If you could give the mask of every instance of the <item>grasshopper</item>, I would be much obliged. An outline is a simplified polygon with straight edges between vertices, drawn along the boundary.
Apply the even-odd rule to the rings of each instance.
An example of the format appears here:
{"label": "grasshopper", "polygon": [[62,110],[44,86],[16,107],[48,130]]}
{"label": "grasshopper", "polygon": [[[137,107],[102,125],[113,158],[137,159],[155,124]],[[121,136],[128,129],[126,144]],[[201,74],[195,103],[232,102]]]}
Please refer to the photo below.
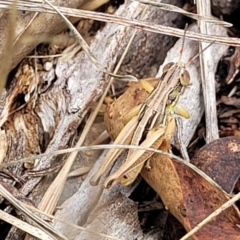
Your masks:
{"label": "grasshopper", "polygon": [[[168,123],[174,119],[169,117],[174,113],[179,96],[183,93],[185,87],[190,84],[190,79],[189,74],[185,68],[185,64],[180,61],[176,63],[169,63],[164,67],[163,72],[162,81],[159,81],[156,87],[142,105],[137,118],[138,122],[131,139],[131,145],[138,145],[145,147],[159,148],[165,136],[164,135],[166,126]],[[119,169],[105,180],[103,184],[103,188],[108,188],[118,181],[123,185],[128,185],[133,182],[141,170],[145,163],[154,153],[143,150],[130,149],[125,160]],[[181,109],[180,113],[188,119],[189,115],[185,110]],[[177,108],[178,114],[179,112],[179,108]]]}
{"label": "grasshopper", "polygon": [[[125,144],[131,142],[132,145],[143,146],[147,147],[151,146],[157,148],[160,146],[164,138],[165,127],[168,121],[168,115],[172,115],[175,111],[179,112],[179,108],[175,108],[180,95],[183,93],[185,87],[190,84],[190,77],[188,72],[185,68],[185,64],[181,60],[181,55],[177,63],[169,63],[164,67],[162,76],[156,86],[151,92],[149,96],[140,107],[140,110],[138,116],[133,117],[125,126],[115,141],[115,144]],[[138,174],[141,170],[146,160],[150,158],[153,153],[142,150],[134,150],[129,150],[126,158],[121,167],[112,175],[106,179],[103,185],[104,188],[110,188],[117,180],[123,185],[127,185],[134,181]],[[113,149],[108,152],[104,162],[90,180],[91,185],[96,185],[102,175],[112,163],[120,154],[123,150],[115,150]],[[187,119],[189,115],[185,110],[180,110]]]}
{"label": "grasshopper", "polygon": [[[193,57],[187,65],[181,61],[182,51],[181,52],[178,62],[175,63],[171,62],[165,65],[163,69],[163,74],[153,90],[149,88],[149,85],[145,82],[148,86],[144,87],[150,94],[143,103],[143,104],[130,111],[131,112],[130,116],[139,109],[139,113],[128,122],[117,137],[114,143],[117,144],[128,144],[145,147],[159,148],[161,145],[164,139],[169,139],[169,133],[173,134],[171,128],[175,129],[175,121],[173,114],[175,113],[186,118],[190,117],[189,113],[184,109],[178,106],[177,103],[186,86],[190,85],[190,76],[186,68],[188,64],[192,62],[204,51],[216,41],[213,41],[198,54]],[[120,182],[123,186],[128,185],[134,181],[144,165],[153,154],[154,153],[144,150],[136,150],[129,150],[126,158],[118,170],[113,174],[105,179],[103,184],[103,188],[111,188],[116,182]],[[123,150],[115,149],[111,149],[108,153],[103,163],[90,180],[91,185],[97,185],[101,176],[105,173]],[[182,50],[184,45],[184,41],[183,39]],[[186,27],[185,29],[184,39],[186,32]],[[150,168],[148,162],[147,167]]]}

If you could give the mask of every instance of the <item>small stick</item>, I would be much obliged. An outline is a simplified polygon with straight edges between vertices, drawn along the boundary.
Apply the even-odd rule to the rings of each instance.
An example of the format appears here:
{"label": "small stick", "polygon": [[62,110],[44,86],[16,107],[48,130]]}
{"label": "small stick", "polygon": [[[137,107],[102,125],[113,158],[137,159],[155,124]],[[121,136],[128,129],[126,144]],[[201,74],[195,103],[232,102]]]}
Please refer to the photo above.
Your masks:
{"label": "small stick", "polygon": [[[200,53],[200,57],[201,75],[203,92],[205,109],[206,129],[206,142],[208,143],[214,140],[219,138],[218,129],[218,125],[216,108],[216,104],[215,81],[215,74],[214,70],[209,67],[212,61],[212,50],[209,49],[203,52],[200,51],[208,44],[201,42],[199,43]],[[197,0],[197,10],[200,15],[204,15],[211,16],[211,7],[210,0]],[[205,21],[199,20],[198,23],[200,31],[207,34],[212,27],[210,23],[206,23]]]}

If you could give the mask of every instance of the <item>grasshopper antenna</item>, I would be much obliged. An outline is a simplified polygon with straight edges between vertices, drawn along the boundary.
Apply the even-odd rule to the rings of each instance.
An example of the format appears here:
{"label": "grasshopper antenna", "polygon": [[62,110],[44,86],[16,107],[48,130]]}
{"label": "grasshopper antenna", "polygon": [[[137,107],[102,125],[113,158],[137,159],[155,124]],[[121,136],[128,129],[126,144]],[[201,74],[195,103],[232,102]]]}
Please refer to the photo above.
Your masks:
{"label": "grasshopper antenna", "polygon": [[203,49],[197,54],[189,60],[188,65],[187,63],[186,67],[190,65],[192,63],[193,63],[194,60],[198,57],[199,57],[199,55],[212,45],[217,41],[214,41],[212,42]]}
{"label": "grasshopper antenna", "polygon": [[182,61],[181,60],[184,48],[186,33],[188,25],[189,24],[186,24],[184,29],[184,33],[183,37],[182,44],[180,51],[180,54],[178,62]]}

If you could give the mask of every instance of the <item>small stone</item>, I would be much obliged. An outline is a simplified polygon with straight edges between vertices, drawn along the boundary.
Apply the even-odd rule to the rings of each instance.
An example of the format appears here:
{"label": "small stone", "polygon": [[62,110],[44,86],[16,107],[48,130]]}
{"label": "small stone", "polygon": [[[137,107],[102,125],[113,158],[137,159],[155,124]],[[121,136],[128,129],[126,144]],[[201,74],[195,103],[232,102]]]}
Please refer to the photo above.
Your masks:
{"label": "small stone", "polygon": [[51,62],[45,62],[44,65],[44,70],[49,71],[52,69],[53,65],[53,63]]}

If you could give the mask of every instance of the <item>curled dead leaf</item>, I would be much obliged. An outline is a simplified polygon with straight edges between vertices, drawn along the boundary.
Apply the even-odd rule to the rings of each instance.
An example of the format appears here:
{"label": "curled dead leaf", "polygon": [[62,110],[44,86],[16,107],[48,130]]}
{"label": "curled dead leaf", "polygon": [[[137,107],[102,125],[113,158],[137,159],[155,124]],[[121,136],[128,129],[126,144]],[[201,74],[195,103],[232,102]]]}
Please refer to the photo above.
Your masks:
{"label": "curled dead leaf", "polygon": [[[154,154],[154,155],[151,159],[151,164],[152,168],[150,172],[143,169],[141,173],[144,178],[148,183],[160,196],[167,209],[180,221],[187,231],[189,231],[214,211],[227,201],[229,197],[211,184],[205,179],[186,165],[166,156]],[[196,233],[193,237],[193,239],[210,239],[223,239],[221,240],[229,239],[229,235],[233,239],[238,239],[239,237],[240,230],[237,226],[240,222],[239,212],[236,206],[232,206],[216,217]],[[170,144],[166,142],[161,145],[160,149],[166,151],[170,148]],[[205,160],[207,159],[205,155]]]}
{"label": "curled dead leaf", "polygon": [[213,179],[220,185],[221,185],[226,192],[231,193],[240,176],[240,137],[225,137],[212,142],[206,145],[198,151],[192,159],[192,163],[207,174]]}

